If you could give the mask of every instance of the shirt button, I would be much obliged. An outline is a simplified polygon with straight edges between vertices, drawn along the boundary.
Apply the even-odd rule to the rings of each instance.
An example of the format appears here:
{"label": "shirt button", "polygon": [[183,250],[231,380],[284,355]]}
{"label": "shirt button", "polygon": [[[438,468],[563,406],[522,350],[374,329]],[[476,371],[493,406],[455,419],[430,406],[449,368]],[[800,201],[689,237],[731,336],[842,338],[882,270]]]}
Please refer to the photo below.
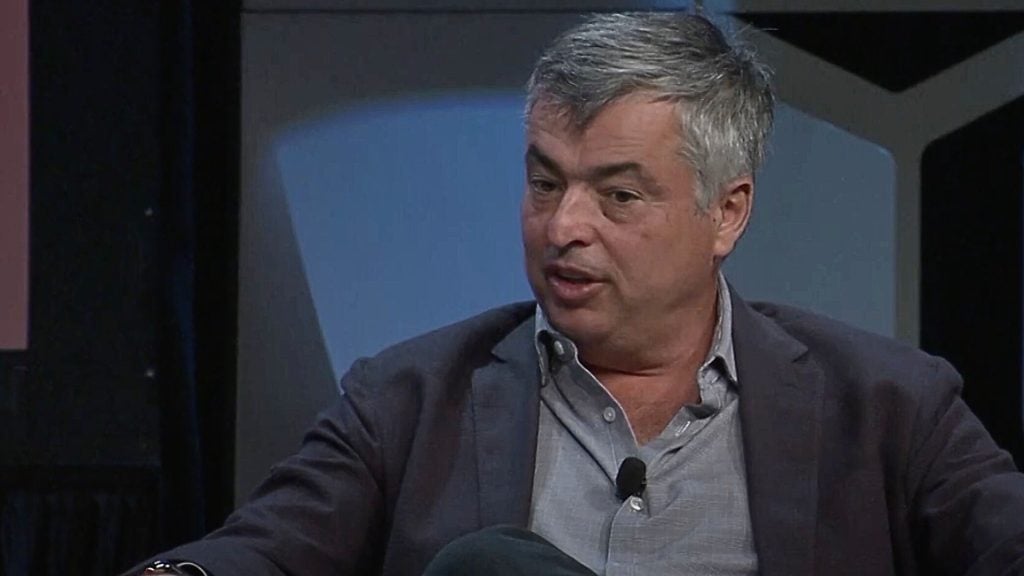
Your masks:
{"label": "shirt button", "polygon": [[643,510],[644,504],[643,499],[637,496],[631,496],[628,501],[630,508],[636,512],[639,512]]}
{"label": "shirt button", "polygon": [[553,349],[556,355],[561,359],[565,354],[565,347],[560,341],[556,340],[553,343]]}
{"label": "shirt button", "polygon": [[616,417],[616,412],[614,408],[609,406],[604,409],[602,414],[603,418],[606,422],[611,423],[615,421]]}

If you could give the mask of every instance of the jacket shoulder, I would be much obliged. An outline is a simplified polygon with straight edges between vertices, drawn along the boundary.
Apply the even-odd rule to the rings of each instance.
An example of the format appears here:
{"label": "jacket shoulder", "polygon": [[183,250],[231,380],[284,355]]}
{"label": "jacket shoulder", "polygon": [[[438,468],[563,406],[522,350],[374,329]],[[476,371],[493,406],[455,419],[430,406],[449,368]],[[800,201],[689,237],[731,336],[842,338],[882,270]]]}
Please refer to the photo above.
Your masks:
{"label": "jacket shoulder", "polygon": [[534,302],[519,302],[491,309],[466,319],[453,323],[389,346],[374,356],[356,360],[341,382],[342,389],[346,391],[351,386],[367,379],[375,388],[399,381],[440,379],[451,381],[452,371],[464,371],[491,361],[493,348],[519,326],[533,316],[535,308]]}
{"label": "jacket shoulder", "polygon": [[495,346],[511,332],[534,314],[535,302],[519,302],[491,309],[454,323],[436,329],[393,345],[385,349],[370,360],[376,363],[406,363],[413,361],[426,365],[443,365],[459,360],[464,360],[481,355],[488,355]]}
{"label": "jacket shoulder", "polygon": [[884,383],[905,386],[930,386],[940,373],[941,379],[953,383],[958,390],[960,378],[954,368],[944,359],[930,354],[904,342],[856,327],[808,310],[786,305],[764,302],[755,302],[750,305],[754,312],[774,324],[795,340],[806,346],[810,355],[835,381]]}

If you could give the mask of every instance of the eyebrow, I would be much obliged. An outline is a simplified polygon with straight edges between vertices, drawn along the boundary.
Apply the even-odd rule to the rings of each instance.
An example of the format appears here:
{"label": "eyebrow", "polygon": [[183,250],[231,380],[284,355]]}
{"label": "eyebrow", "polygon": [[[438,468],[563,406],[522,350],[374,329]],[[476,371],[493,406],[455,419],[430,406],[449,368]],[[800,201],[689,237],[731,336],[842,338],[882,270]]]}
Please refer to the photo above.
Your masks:
{"label": "eyebrow", "polygon": [[[632,161],[627,161],[598,166],[589,170],[586,178],[590,181],[598,181],[622,174],[630,173],[647,185],[658,188],[640,163]],[[559,176],[563,176],[563,172],[555,161],[544,153],[534,144],[530,144],[525,155],[527,162],[534,160],[546,169]]]}
{"label": "eyebrow", "polygon": [[525,156],[525,160],[528,164],[532,160],[540,164],[546,169],[561,176],[562,172],[555,161],[545,154],[534,144],[530,144],[527,149]]}

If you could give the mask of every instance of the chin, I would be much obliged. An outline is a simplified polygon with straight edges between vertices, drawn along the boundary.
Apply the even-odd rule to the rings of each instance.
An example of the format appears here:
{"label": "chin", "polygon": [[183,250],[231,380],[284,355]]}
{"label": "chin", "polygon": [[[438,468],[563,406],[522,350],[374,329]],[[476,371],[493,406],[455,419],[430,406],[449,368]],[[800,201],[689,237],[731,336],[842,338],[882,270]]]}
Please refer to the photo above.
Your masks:
{"label": "chin", "polygon": [[584,308],[567,308],[554,304],[546,303],[542,306],[549,323],[560,332],[578,344],[583,341],[591,340],[604,332],[608,322],[598,312]]}

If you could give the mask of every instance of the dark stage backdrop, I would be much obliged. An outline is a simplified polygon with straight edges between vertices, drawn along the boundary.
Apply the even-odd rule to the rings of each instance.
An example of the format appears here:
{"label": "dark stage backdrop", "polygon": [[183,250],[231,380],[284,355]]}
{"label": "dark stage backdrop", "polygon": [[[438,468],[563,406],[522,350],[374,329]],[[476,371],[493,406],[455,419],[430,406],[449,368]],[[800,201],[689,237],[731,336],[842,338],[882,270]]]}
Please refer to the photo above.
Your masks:
{"label": "dark stage backdrop", "polygon": [[[218,405],[219,394],[233,397],[235,238],[237,184],[238,4],[219,2],[101,0],[86,3],[36,0],[29,2],[27,47],[29,80],[30,139],[18,138],[18,118],[0,123],[0,137],[31,151],[30,179],[6,171],[10,160],[18,170],[27,156],[2,148],[0,218],[28,234],[29,268],[28,348],[0,351],[0,576],[39,576],[73,574],[110,576],[164,547],[203,534],[207,516],[221,520],[231,497],[216,481],[231,478],[230,460],[215,453],[234,439],[217,427],[232,427],[232,411]],[[1,101],[18,95],[16,81],[19,34],[7,34],[19,19],[7,19],[16,2],[0,2]],[[9,240],[6,226],[0,233],[2,253],[25,246]],[[16,199],[28,199],[28,227],[17,227],[27,211]],[[29,183],[27,196],[6,186]],[[12,303],[4,292],[3,310]]]}
{"label": "dark stage backdrop", "polygon": [[[653,6],[677,9],[678,2],[612,2],[333,0],[222,2],[101,0],[85,3],[31,0],[29,28],[30,181],[28,347],[0,352],[0,575],[110,574],[149,554],[213,528],[274,459],[294,449],[314,410],[337,397],[336,379],[353,357],[430,326],[527,293],[518,268],[517,222],[520,86],[540,44],[586,10]],[[761,180],[756,221],[729,270],[744,296],[793,300],[952,358],[966,378],[965,396],[1000,442],[1021,461],[1022,245],[1024,13],[1016,1],[986,0],[982,8],[947,0],[924,12],[912,1],[767,0],[705,3],[756,43],[776,70],[782,105],[773,156]],[[787,274],[769,274],[775,267],[770,249],[785,259]]]}
{"label": "dark stage backdrop", "polygon": [[159,9],[106,2],[88,6],[59,2],[31,2],[29,18],[29,63],[31,120],[29,316],[29,348],[0,354],[0,572],[14,576],[81,572],[88,574],[110,573],[156,542],[157,524],[138,518],[158,517],[159,437],[157,402],[161,316],[159,312],[159,228],[152,214],[159,205],[162,179],[160,157],[161,87],[158,74],[161,51]]}

